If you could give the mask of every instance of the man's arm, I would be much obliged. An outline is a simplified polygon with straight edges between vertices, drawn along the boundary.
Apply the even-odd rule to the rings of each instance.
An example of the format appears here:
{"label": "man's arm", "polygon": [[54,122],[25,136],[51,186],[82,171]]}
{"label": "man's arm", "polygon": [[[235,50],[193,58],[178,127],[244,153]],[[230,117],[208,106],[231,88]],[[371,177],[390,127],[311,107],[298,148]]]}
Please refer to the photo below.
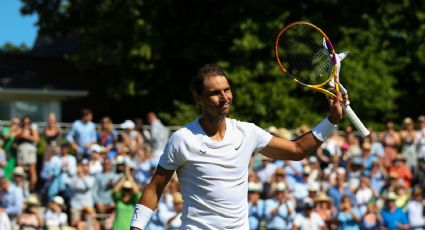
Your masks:
{"label": "man's arm", "polygon": [[[286,140],[282,138],[277,137],[273,137],[269,143],[261,152],[264,155],[273,159],[290,160],[300,160],[304,158],[310,154],[318,148],[323,143],[324,139],[321,140],[310,131],[293,141]],[[337,99],[328,98],[328,102],[330,110],[330,114],[327,121],[321,122],[328,126],[324,128],[330,128],[330,126],[338,124],[341,119],[343,115],[343,111],[341,105],[342,97],[341,93],[337,93]],[[323,138],[328,138],[325,134]]]}
{"label": "man's arm", "polygon": [[[163,191],[166,186],[172,177],[175,171],[173,170],[169,170],[165,169],[158,165],[155,173],[152,179],[148,185],[144,188],[142,196],[139,201],[139,204],[151,210],[155,210],[159,201]],[[138,221],[136,220],[142,219],[136,209],[133,215],[132,225],[131,230],[138,230],[143,228],[135,227],[134,223]],[[143,211],[140,215],[144,215]],[[146,221],[145,225],[148,223]]]}

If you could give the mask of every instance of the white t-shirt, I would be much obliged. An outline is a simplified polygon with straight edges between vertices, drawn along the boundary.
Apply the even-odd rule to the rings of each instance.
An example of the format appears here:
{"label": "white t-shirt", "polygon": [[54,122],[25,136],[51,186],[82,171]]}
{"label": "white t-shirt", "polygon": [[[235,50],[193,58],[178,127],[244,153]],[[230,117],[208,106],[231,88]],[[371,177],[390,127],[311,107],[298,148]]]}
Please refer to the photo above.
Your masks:
{"label": "white t-shirt", "polygon": [[223,140],[216,141],[207,136],[201,127],[198,118],[185,127],[175,132],[170,138],[160,159],[159,166],[169,170],[177,170],[181,192],[183,196],[184,204],[182,216],[182,228],[187,229],[248,229],[247,191],[248,187],[248,167],[250,158],[253,152],[263,148],[268,144],[272,137],[269,133],[251,123],[242,122],[226,118],[226,130]]}
{"label": "white t-shirt", "polygon": [[408,204],[407,206],[408,218],[410,226],[414,227],[423,226],[425,225],[425,221],[423,215],[423,205],[419,202],[415,200],[411,200]]}
{"label": "white t-shirt", "polygon": [[294,220],[294,225],[298,226],[300,230],[315,230],[319,229],[324,226],[324,222],[322,218],[317,213],[313,212],[312,212],[309,218],[308,218],[302,214],[297,214]]}

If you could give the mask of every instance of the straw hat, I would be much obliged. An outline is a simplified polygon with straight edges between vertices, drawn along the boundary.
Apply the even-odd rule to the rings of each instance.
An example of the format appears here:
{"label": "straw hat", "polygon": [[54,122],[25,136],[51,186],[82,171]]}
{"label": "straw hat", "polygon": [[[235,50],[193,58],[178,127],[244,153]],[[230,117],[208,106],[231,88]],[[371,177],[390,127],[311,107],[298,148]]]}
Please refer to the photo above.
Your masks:
{"label": "straw hat", "polygon": [[29,204],[37,206],[39,205],[39,200],[37,196],[35,195],[30,195],[25,201],[25,203],[29,205]]}
{"label": "straw hat", "polygon": [[393,192],[392,192],[388,193],[388,194],[386,198],[388,200],[396,200],[397,199],[397,195]]}
{"label": "straw hat", "polygon": [[281,168],[276,168],[275,173],[277,175],[284,175],[285,173],[283,169]]}
{"label": "straw hat", "polygon": [[326,194],[322,192],[323,193],[321,193],[315,198],[315,202],[329,202],[331,201],[330,197],[326,195]]}

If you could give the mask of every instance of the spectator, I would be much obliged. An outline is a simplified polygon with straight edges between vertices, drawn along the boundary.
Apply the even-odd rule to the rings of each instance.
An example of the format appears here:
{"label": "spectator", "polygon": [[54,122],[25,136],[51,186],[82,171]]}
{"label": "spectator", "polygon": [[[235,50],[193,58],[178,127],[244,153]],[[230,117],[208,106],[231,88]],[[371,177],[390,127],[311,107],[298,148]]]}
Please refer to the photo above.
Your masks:
{"label": "spectator", "polygon": [[24,167],[18,166],[16,167],[15,168],[13,174],[12,182],[15,186],[20,188],[22,190],[24,198],[28,198],[30,194],[30,186],[28,180],[26,180],[25,175]]}
{"label": "spectator", "polygon": [[21,212],[23,207],[24,199],[22,190],[18,187],[17,187],[12,183],[8,181],[4,174],[0,176],[0,213],[2,212],[6,212],[12,222],[16,219]]}
{"label": "spectator", "polygon": [[417,118],[419,127],[416,134],[416,151],[419,159],[420,158],[425,158],[425,116],[422,115]]}
{"label": "spectator", "polygon": [[326,193],[330,196],[335,207],[340,207],[340,203],[344,195],[349,197],[354,200],[354,196],[348,185],[345,180],[345,171],[345,169],[338,170],[338,174],[333,178],[330,178],[331,182],[331,183]]}
{"label": "spectator", "polygon": [[137,185],[134,180],[129,173],[127,176],[121,178],[113,188],[113,199],[115,203],[115,218],[113,226],[113,230],[130,229],[130,222],[133,214],[133,210],[141,194]]}
{"label": "spectator", "polygon": [[31,195],[25,200],[24,207],[22,214],[18,216],[17,223],[19,226],[19,230],[25,230],[38,229],[42,227],[43,227],[43,218],[39,210],[38,209],[40,204],[38,199],[35,195]]}
{"label": "spectator", "polygon": [[325,223],[321,217],[314,211],[314,205],[310,200],[306,200],[303,204],[303,212],[299,214],[297,214],[294,220],[294,223],[292,227],[292,230],[323,230],[327,229]]}
{"label": "spectator", "polygon": [[44,219],[45,227],[49,230],[60,229],[65,226],[68,226],[68,215],[64,212],[65,208],[66,208],[64,199],[60,196],[55,196],[50,202],[46,211],[44,215]]}
{"label": "spectator", "polygon": [[110,117],[106,116],[102,118],[100,122],[100,126],[99,130],[97,134],[97,141],[104,149],[109,159],[113,159],[117,153],[116,146],[115,146],[118,139],[118,134],[119,136],[118,130],[114,129],[112,121]]}
{"label": "spectator", "polygon": [[6,151],[7,165],[4,169],[5,174],[8,179],[11,179],[12,175],[16,162],[16,154],[15,137],[19,134],[21,129],[20,126],[20,119],[18,118],[12,118],[10,123],[10,127],[3,127],[1,133],[4,141],[2,146],[5,151]]}
{"label": "spectator", "polygon": [[403,121],[403,130],[400,131],[400,133],[402,148],[401,154],[406,158],[407,164],[411,170],[412,169],[415,168],[417,164],[417,155],[415,141],[416,143],[416,130],[415,130],[413,121],[410,117],[406,117]]}
{"label": "spectator", "polygon": [[142,146],[142,147],[138,149],[135,157],[133,160],[135,163],[135,167],[134,176],[135,180],[138,184],[143,186],[149,182],[153,174],[152,168],[156,167],[152,164],[151,159],[151,150],[150,145],[146,144]]}
{"label": "spectator", "polygon": [[[71,207],[71,220],[72,218],[71,225],[76,227],[82,219],[80,219],[86,215],[83,214],[91,214],[91,210],[94,206],[93,195],[93,189],[95,181],[93,177],[89,175],[88,160],[84,158],[77,166],[77,174],[71,178],[69,184],[69,188],[72,192],[70,203]],[[86,210],[82,209],[86,208]]]}
{"label": "spectator", "polygon": [[418,166],[414,171],[414,176],[412,181],[413,185],[415,185],[421,188],[423,192],[424,190],[425,192],[425,158],[419,158],[418,165]]}
{"label": "spectator", "polygon": [[17,144],[17,161],[18,165],[22,166],[29,171],[28,175],[30,180],[30,190],[34,192],[37,181],[38,176],[37,175],[36,165],[37,161],[37,150],[36,146],[39,140],[39,135],[37,125],[32,123],[31,117],[27,116],[22,117],[21,128],[20,132],[16,135],[15,140]]}
{"label": "spectator", "polygon": [[122,140],[122,144],[125,149],[125,151],[131,154],[131,155],[135,153],[143,144],[143,140],[141,134],[135,130],[135,126],[134,122],[130,120],[127,120],[120,124],[120,128],[124,130],[125,131],[121,134]]}
{"label": "spectator", "polygon": [[339,208],[337,216],[338,224],[338,229],[345,230],[349,229],[352,230],[360,230],[361,213],[360,212],[357,208],[353,207],[350,197],[346,196],[343,196]]}
{"label": "spectator", "polygon": [[412,198],[409,202],[407,206],[408,222],[409,220],[410,225],[410,229],[415,230],[425,229],[425,223],[423,205],[423,196],[422,191],[419,187],[415,187],[412,192]]}
{"label": "spectator", "polygon": [[270,184],[271,182],[272,177],[275,172],[277,167],[276,166],[271,160],[271,159],[261,154],[260,155],[262,162],[262,164],[257,168],[255,170],[262,184]]}
{"label": "spectator", "polygon": [[43,134],[46,139],[46,149],[44,153],[44,157],[43,162],[44,162],[51,158],[52,155],[57,155],[60,151],[60,147],[59,147],[61,140],[61,135],[62,131],[57,122],[56,114],[52,113],[51,112],[48,116],[47,127],[44,129]]}
{"label": "spectator", "polygon": [[148,123],[151,125],[151,140],[150,140],[152,147],[152,153],[153,153],[152,157],[154,162],[158,162],[160,157],[162,154],[164,150],[166,144],[168,140],[169,132],[168,128],[164,126],[160,120],[155,113],[151,112],[150,111],[147,115],[147,119]]}
{"label": "spectator", "polygon": [[375,191],[374,191],[367,176],[362,176],[360,179],[360,184],[357,190],[355,195],[356,197],[356,202],[359,209],[362,215],[366,213],[368,203],[372,200],[374,200],[380,195]]}
{"label": "spectator", "polygon": [[248,185],[248,206],[249,224],[250,230],[259,230],[262,222],[264,218],[265,205],[264,200],[260,199],[260,195],[262,191],[262,185],[259,183],[253,182],[249,182]]}
{"label": "spectator", "polygon": [[369,202],[367,206],[367,208],[366,212],[362,218],[361,227],[361,229],[368,230],[378,230],[380,227],[382,222],[382,218],[379,213],[375,203],[373,202]]}
{"label": "spectator", "polygon": [[283,183],[279,183],[276,187],[275,193],[274,197],[266,200],[265,205],[266,229],[288,229],[292,228],[293,221],[295,216],[295,203],[290,197],[289,191],[286,189],[286,185]]}
{"label": "spectator", "polygon": [[397,155],[392,166],[390,167],[389,172],[397,174],[398,178],[401,179],[404,184],[407,188],[410,188],[410,184],[412,179],[413,179],[413,175],[409,167],[406,163],[406,160],[404,156],[402,155]]}
{"label": "spectator", "polygon": [[331,228],[333,225],[333,219],[336,213],[336,209],[332,206],[332,202],[330,198],[324,193],[322,192],[313,200],[316,208],[315,213],[317,213],[327,227]]}
{"label": "spectator", "polygon": [[382,135],[382,139],[381,142],[383,143],[384,147],[385,154],[384,161],[384,167],[389,168],[393,162],[397,155],[397,149],[400,144],[401,140],[400,139],[399,133],[395,130],[393,122],[387,122],[386,127],[386,131],[385,129]]}
{"label": "spectator", "polygon": [[385,208],[381,211],[381,213],[383,220],[382,226],[390,230],[401,229],[409,229],[409,226],[407,217],[405,213],[400,209],[396,207],[395,202],[397,198],[397,194],[391,192],[387,195],[386,200],[386,204]]}
{"label": "spectator", "polygon": [[104,157],[103,158],[102,154],[105,153],[105,149],[99,145],[98,144],[95,144],[91,145],[88,151],[89,155],[90,155],[89,162],[89,174],[93,176],[97,174],[102,172],[103,168],[102,163],[104,158],[108,158],[106,156]]}
{"label": "spectator", "polygon": [[77,153],[77,158],[88,158],[88,150],[90,146],[96,142],[96,129],[95,125],[92,121],[93,117],[91,110],[87,109],[82,109],[82,119],[78,120],[73,123],[70,131],[66,137],[67,141],[71,144],[72,149]]}
{"label": "spectator", "polygon": [[119,179],[118,175],[112,170],[112,164],[110,159],[104,159],[103,164],[103,172],[95,175],[94,198],[96,209],[98,213],[111,213],[115,207],[112,197],[112,189]]}
{"label": "spectator", "polygon": [[285,184],[286,189],[287,187],[288,192],[292,191],[295,187],[296,186],[296,182],[293,178],[288,176],[284,171],[282,168],[276,168],[275,173],[272,177],[272,180],[269,187],[268,188],[268,193],[267,197],[272,197],[275,193],[277,186],[281,183]]}
{"label": "spectator", "polygon": [[180,229],[182,222],[181,223],[181,218],[183,207],[183,201],[182,196],[180,192],[177,192],[173,194],[173,209],[172,211],[168,213],[167,223],[166,225],[168,230],[173,230]]}
{"label": "spectator", "polygon": [[371,154],[371,146],[369,142],[364,142],[362,145],[362,152],[361,156],[362,164],[364,167],[364,172],[362,173],[369,175],[372,167],[372,165],[374,162],[378,162],[378,158],[374,155]]}
{"label": "spectator", "polygon": [[134,119],[135,126],[135,130],[140,133],[140,134],[142,137],[142,143],[144,144],[148,143],[151,137],[149,131],[144,128],[144,124],[142,119],[141,118],[138,118]]}

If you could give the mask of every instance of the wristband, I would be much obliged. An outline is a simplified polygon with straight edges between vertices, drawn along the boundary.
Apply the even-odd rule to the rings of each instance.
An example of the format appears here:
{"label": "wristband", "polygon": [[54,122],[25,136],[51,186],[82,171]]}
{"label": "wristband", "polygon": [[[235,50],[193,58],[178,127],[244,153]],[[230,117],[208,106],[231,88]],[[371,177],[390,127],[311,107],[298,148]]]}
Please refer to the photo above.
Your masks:
{"label": "wristband", "polygon": [[312,129],[312,134],[319,140],[323,142],[337,130],[337,125],[334,124],[329,121],[328,118],[325,118],[316,126]]}
{"label": "wristband", "polygon": [[140,204],[136,204],[135,211],[134,211],[130,226],[138,228],[142,230],[145,229],[153,213],[153,210],[145,206]]}

